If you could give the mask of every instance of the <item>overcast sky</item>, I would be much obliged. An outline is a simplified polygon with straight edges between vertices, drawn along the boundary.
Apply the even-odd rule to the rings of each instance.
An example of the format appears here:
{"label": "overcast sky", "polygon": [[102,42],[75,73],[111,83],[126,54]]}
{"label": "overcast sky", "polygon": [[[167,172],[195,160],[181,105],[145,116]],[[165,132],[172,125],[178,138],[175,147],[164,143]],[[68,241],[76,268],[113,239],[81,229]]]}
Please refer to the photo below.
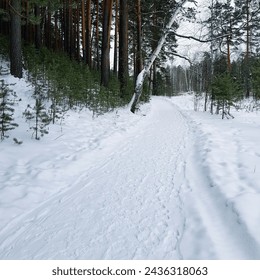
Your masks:
{"label": "overcast sky", "polygon": [[[209,43],[201,43],[197,41],[189,39],[178,38],[178,46],[177,50],[178,54],[186,57],[193,62],[199,61],[201,57],[205,51],[209,51]],[[183,22],[183,16],[180,22],[180,26],[177,31],[180,35],[191,36],[202,39],[207,39],[202,35],[205,35],[207,31],[205,27],[198,23],[194,22],[186,22],[188,21]],[[207,8],[210,4],[210,0],[199,0],[196,9],[197,10],[196,21],[201,21],[208,17],[207,13],[209,12]],[[174,65],[186,65],[190,64],[185,60],[177,57],[174,62]]]}

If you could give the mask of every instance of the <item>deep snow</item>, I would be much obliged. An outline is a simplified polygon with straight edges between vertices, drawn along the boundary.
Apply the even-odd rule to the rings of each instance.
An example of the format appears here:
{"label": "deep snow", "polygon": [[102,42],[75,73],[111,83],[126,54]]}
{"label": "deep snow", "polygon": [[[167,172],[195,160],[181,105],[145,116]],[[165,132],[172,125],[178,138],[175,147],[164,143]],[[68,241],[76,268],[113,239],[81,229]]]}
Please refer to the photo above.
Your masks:
{"label": "deep snow", "polygon": [[[235,119],[223,120],[218,116],[193,111],[193,97],[189,95],[170,98],[159,97],[153,98],[150,104],[143,105],[137,115],[132,114],[125,108],[93,119],[91,113],[87,111],[69,113],[62,127],[58,125],[52,126],[50,133],[39,141],[31,140],[31,132],[24,133],[25,122],[21,115],[23,103],[26,107],[29,89],[23,81],[14,80],[9,75],[8,79],[17,83],[14,87],[23,100],[17,109],[17,118],[21,128],[12,132],[10,138],[0,143],[0,259],[260,259],[260,152],[259,139],[260,118],[258,113],[234,112]],[[12,136],[24,141],[22,145],[15,145],[12,141]]]}

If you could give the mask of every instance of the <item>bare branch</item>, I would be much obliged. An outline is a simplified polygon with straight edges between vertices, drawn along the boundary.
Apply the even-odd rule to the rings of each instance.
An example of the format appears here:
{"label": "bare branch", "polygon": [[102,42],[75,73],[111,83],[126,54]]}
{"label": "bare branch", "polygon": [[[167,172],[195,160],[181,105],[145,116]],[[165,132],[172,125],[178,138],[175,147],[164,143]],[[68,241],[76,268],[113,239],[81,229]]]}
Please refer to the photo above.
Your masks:
{"label": "bare branch", "polygon": [[179,57],[183,59],[184,59],[190,63],[191,66],[192,64],[192,63],[190,59],[184,56],[178,54],[174,52],[167,52],[167,54],[168,54]]}
{"label": "bare branch", "polygon": [[191,40],[190,39],[200,42],[205,43],[207,43],[213,41],[213,39],[207,40],[202,40],[198,38],[192,36],[188,36],[177,34],[176,32],[172,31],[171,34],[172,32],[175,36],[187,39]]}
{"label": "bare branch", "polygon": [[232,35],[231,33],[226,34],[216,37],[212,39],[204,40],[191,36],[187,36],[178,34],[176,32],[172,31],[171,33],[178,37],[185,38],[185,39],[194,40],[199,42],[206,43],[214,41],[218,39],[219,39]]}

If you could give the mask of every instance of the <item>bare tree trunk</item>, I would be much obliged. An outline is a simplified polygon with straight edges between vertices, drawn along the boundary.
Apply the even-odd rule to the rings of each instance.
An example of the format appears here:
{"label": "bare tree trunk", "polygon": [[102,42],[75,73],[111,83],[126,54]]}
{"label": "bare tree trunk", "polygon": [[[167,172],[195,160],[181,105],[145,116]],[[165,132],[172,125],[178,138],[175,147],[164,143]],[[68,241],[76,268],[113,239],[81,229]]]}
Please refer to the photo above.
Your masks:
{"label": "bare tree trunk", "polygon": [[231,58],[230,45],[231,41],[230,43],[230,35],[227,35],[227,70],[230,74],[231,70]]}
{"label": "bare tree trunk", "polygon": [[[0,33],[3,34],[9,34],[10,27],[8,22],[7,22],[2,19],[0,21]],[[0,9],[5,10],[3,11],[8,11],[8,2],[6,1],[0,1]]]}
{"label": "bare tree trunk", "polygon": [[149,71],[155,60],[158,56],[164,44],[174,22],[175,22],[176,16],[186,1],[187,0],[183,0],[179,3],[177,3],[177,5],[175,9],[172,13],[172,15],[165,29],[163,34],[160,39],[156,48],[148,60],[145,64],[143,69],[139,74],[136,81],[135,91],[132,99],[130,103],[130,111],[135,114],[137,104],[142,93],[143,84],[146,77],[149,73]]}
{"label": "bare tree trunk", "polygon": [[137,23],[137,45],[136,62],[136,71],[138,75],[142,70],[143,68],[142,45],[142,30],[141,13],[141,0],[136,0],[136,5]]}
{"label": "bare tree trunk", "polygon": [[250,23],[249,25],[250,17],[250,7],[249,9],[250,0],[246,0],[246,46],[245,63],[245,68],[246,76],[245,74],[246,84],[246,98],[249,98],[250,94],[250,84],[249,65],[249,61],[250,43]]}
{"label": "bare tree trunk", "polygon": [[112,9],[113,1],[111,0],[104,0],[103,5],[103,12],[102,31],[103,29],[102,38],[102,44],[101,65],[101,85],[108,87],[109,80],[110,66],[110,35],[111,27],[112,13]]}
{"label": "bare tree trunk", "polygon": [[74,19],[74,10],[72,6],[72,0],[69,0],[69,31],[70,35],[69,46],[69,51],[70,57],[71,59],[75,57],[75,50],[74,29],[74,25],[73,27]]}
{"label": "bare tree trunk", "polygon": [[116,75],[118,71],[118,20],[119,22],[118,17],[118,0],[115,0],[115,28],[114,45],[114,65],[113,70]]}
{"label": "bare tree trunk", "polygon": [[[211,41],[210,50],[211,62],[210,67],[211,65],[210,72],[210,84],[212,85],[214,73],[214,62],[213,64],[214,59],[213,42]],[[215,96],[213,92],[212,87],[211,88],[211,93],[210,110],[211,114],[213,114],[214,104],[215,100]],[[213,39],[213,21],[212,14],[211,15],[211,26],[210,30],[211,34],[211,40]],[[211,5],[211,13],[214,13],[213,12],[213,0],[212,0]]]}
{"label": "bare tree trunk", "polygon": [[[35,27],[35,48],[39,50],[41,47],[42,40],[41,31],[41,25],[39,22]],[[35,4],[34,11],[35,11],[35,15],[36,17],[40,17],[40,9],[39,5]]]}
{"label": "bare tree trunk", "polygon": [[120,16],[119,37],[119,76],[121,97],[125,96],[127,86],[128,76],[128,5],[127,0],[120,0]]}
{"label": "bare tree trunk", "polygon": [[11,73],[12,75],[19,78],[22,78],[22,51],[21,30],[21,1],[19,0],[11,0],[10,5],[11,26],[10,31],[10,53]]}
{"label": "bare tree trunk", "polygon": [[55,28],[54,26],[55,34],[55,46],[54,48],[56,51],[60,49],[61,48],[60,43],[60,34],[58,24],[58,11],[56,11],[54,16],[54,20]]}
{"label": "bare tree trunk", "polygon": [[100,51],[99,44],[99,0],[96,0],[96,69],[99,70],[100,68],[100,53],[99,49]]}
{"label": "bare tree trunk", "polygon": [[77,45],[76,56],[77,60],[80,61],[80,9],[81,11],[80,3],[77,3],[76,14],[76,25],[75,23],[76,29],[76,47]]}
{"label": "bare tree trunk", "polygon": [[85,0],[82,0],[81,3],[81,18],[82,26],[81,24],[82,32],[82,47],[83,57],[83,61],[86,62],[86,25],[85,8]]}
{"label": "bare tree trunk", "polygon": [[92,54],[91,37],[91,0],[87,0],[87,16],[86,21],[87,19],[86,30],[86,62],[89,67],[90,69],[92,65],[91,52]]}

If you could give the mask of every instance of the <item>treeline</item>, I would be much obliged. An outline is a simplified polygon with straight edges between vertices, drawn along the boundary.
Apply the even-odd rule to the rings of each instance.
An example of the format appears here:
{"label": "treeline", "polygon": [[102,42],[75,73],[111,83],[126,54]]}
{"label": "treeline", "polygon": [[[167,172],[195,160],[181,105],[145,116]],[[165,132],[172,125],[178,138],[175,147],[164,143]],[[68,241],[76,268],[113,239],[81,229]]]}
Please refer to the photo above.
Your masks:
{"label": "treeline", "polygon": [[260,80],[259,76],[260,70],[260,42],[259,38],[260,30],[260,9],[259,2],[251,0],[221,1],[216,1],[212,0],[211,4],[208,8],[209,16],[202,24],[207,27],[208,33],[202,40],[209,42],[210,50],[198,55],[202,58],[200,62],[194,62],[190,61],[190,67],[184,67],[180,66],[172,68],[172,84],[171,93],[186,92],[194,92],[198,95],[205,93],[204,111],[209,110],[213,113],[221,113],[223,118],[225,116],[230,116],[230,108],[235,102],[249,97],[256,101],[260,99]]}
{"label": "treeline", "polygon": [[[115,75],[118,79],[120,84],[120,95],[122,99],[129,94],[129,79],[131,86],[131,95],[133,91],[133,83],[131,83],[142,69],[144,60],[155,48],[161,33],[174,7],[174,1],[164,0],[160,1],[150,0],[136,0],[132,1],[122,0],[55,0],[51,1],[43,0],[2,0],[0,4],[0,33],[10,36],[10,48],[11,70],[12,74],[18,77],[22,77],[22,63],[23,59],[22,44],[34,44],[36,51],[44,47],[52,50],[65,52],[71,59],[87,65],[90,70],[94,70],[100,72],[100,84],[107,88],[111,80],[111,76]],[[157,87],[157,71],[159,66],[157,61],[151,71],[149,87],[155,91]],[[172,35],[169,39],[168,51],[173,51],[175,44],[175,39]],[[112,48],[114,53],[111,57]],[[163,53],[162,58],[166,59]]]}
{"label": "treeline", "polygon": [[[61,123],[64,116],[69,109],[89,108],[94,116],[112,110],[129,102],[133,94],[135,81],[138,74],[142,69],[145,60],[154,50],[175,5],[174,1],[165,0],[161,1],[141,0],[130,1],[122,0],[55,0],[51,1],[43,0],[1,0],[0,5],[0,36],[0,53],[9,56],[11,74],[19,78],[23,77],[30,82],[33,88],[30,102],[24,110],[23,115],[35,139],[39,139],[47,133],[49,124],[57,122]],[[9,136],[9,131],[16,128],[15,109],[20,99],[11,89],[13,87],[1,79],[0,96],[0,140]],[[168,36],[167,46],[154,63],[144,87],[143,101],[149,100],[150,94],[160,94],[163,84],[161,62],[168,60],[166,52],[173,52],[176,45],[175,35]],[[8,73],[8,69],[0,68],[0,76],[4,76]],[[14,141],[19,144],[20,140]]]}

